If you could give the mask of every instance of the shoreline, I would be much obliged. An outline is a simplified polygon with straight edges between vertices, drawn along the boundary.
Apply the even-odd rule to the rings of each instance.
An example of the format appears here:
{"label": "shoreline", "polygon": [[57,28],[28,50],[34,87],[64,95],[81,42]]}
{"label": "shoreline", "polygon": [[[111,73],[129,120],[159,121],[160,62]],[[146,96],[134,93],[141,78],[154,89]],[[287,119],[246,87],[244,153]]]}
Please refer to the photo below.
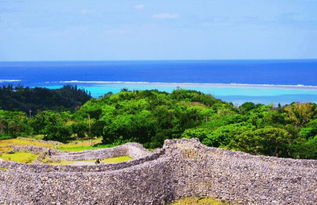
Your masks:
{"label": "shoreline", "polygon": [[317,86],[309,85],[285,85],[263,84],[253,84],[231,83],[190,83],[182,82],[184,83],[172,82],[155,82],[133,81],[90,81],[68,80],[66,81],[53,81],[41,82],[34,84],[27,84],[22,81],[18,82],[24,86],[28,86],[32,88],[37,87],[42,87],[50,89],[57,89],[62,87],[65,85],[71,85],[78,86],[78,88],[86,90],[95,98],[100,97],[109,92],[116,93],[125,88],[129,90],[150,90],[155,89],[166,92],[171,92],[178,89],[196,90],[208,94],[210,94],[224,101],[238,104],[242,104],[244,102],[251,102],[265,104],[288,104],[294,102],[312,102],[317,103]]}
{"label": "shoreline", "polygon": [[251,102],[265,104],[289,104],[293,102],[312,102],[317,103],[317,86],[285,85],[279,85],[279,86],[264,84],[266,85],[254,84],[242,84],[200,83],[174,83],[152,82],[142,82],[120,81],[62,81],[65,83],[58,82],[46,84],[45,88],[56,89],[61,87],[64,85],[76,85],[80,88],[90,92],[93,97],[97,98],[109,92],[116,93],[120,92],[124,88],[131,90],[149,90],[156,89],[160,91],[171,92],[178,89],[196,90],[206,94],[210,94],[218,98],[227,102],[231,102],[237,104],[242,104],[245,102]]}
{"label": "shoreline", "polygon": [[167,87],[172,86],[199,87],[207,87],[228,88],[267,88],[294,89],[303,89],[316,90],[317,92],[317,86],[311,85],[304,85],[300,84],[296,85],[286,85],[264,84],[254,84],[232,83],[188,83],[184,82],[180,83],[176,82],[153,82],[131,81],[84,81],[73,80],[69,81],[47,82],[44,83],[51,84],[79,84],[77,85],[83,84],[88,85],[86,84],[97,85],[121,85],[119,84],[126,85],[124,84],[131,85],[139,85],[160,86],[165,86]]}

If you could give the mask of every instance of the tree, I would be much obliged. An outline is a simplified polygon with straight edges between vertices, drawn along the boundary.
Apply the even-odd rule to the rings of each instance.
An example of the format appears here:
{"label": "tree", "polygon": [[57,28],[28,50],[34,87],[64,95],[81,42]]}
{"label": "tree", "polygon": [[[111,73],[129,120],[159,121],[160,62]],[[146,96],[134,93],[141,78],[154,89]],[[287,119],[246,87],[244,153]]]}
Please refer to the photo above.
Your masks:
{"label": "tree", "polygon": [[291,144],[292,136],[285,130],[280,128],[267,127],[259,129],[253,131],[247,131],[240,134],[235,139],[231,144],[231,148],[255,154],[260,154],[281,157],[286,157],[290,156],[290,152],[289,148],[290,142]]}
{"label": "tree", "polygon": [[78,137],[76,138],[84,138],[89,137],[90,133],[89,126],[89,124],[84,122],[77,122],[71,125],[71,126],[73,133],[74,134]]}
{"label": "tree", "polygon": [[313,137],[306,141],[307,140],[302,140],[292,145],[291,144],[292,152],[292,156],[293,158],[310,159],[317,159],[317,135]]}
{"label": "tree", "polygon": [[91,98],[90,94],[83,90],[79,89],[75,86],[71,86],[67,85],[59,89],[35,88],[21,87],[13,87],[12,85],[0,87],[0,104],[2,109],[13,111],[22,111],[28,114],[31,109],[33,115],[40,111],[46,110],[63,111],[75,111],[78,106],[80,106]]}
{"label": "tree", "polygon": [[193,128],[189,129],[186,129],[182,135],[183,138],[198,138],[201,142],[207,138],[207,134],[208,135],[212,133],[212,130],[205,128]]}
{"label": "tree", "polygon": [[5,137],[10,137],[27,136],[31,134],[33,130],[32,129],[29,124],[28,118],[27,117],[25,113],[21,112],[15,112],[0,110],[0,135],[2,138]]}
{"label": "tree", "polygon": [[65,124],[69,119],[70,118],[69,114],[65,113],[59,113],[51,111],[45,111],[38,113],[38,114],[30,119],[30,123],[34,130],[36,134],[46,134],[48,131],[48,127],[51,126],[61,126]]}
{"label": "tree", "polygon": [[219,127],[209,134],[207,134],[206,138],[201,141],[205,144],[209,146],[218,147],[227,147],[230,143],[235,137],[236,136],[247,131],[250,131],[254,129],[254,128],[255,127],[250,124],[246,123],[238,123],[234,124],[230,124],[223,126]]}
{"label": "tree", "polygon": [[308,139],[317,135],[317,120],[313,120],[311,121],[305,125],[305,127],[300,130],[299,135],[304,138],[307,139]]}
{"label": "tree", "polygon": [[296,126],[302,126],[311,120],[312,118],[316,113],[316,105],[315,105],[311,103],[293,103],[290,105],[285,107],[285,112],[286,110],[287,115],[286,119],[288,120]]}
{"label": "tree", "polygon": [[47,133],[44,138],[46,140],[52,140],[56,141],[65,142],[69,141],[71,139],[72,131],[71,127],[70,126],[52,125],[47,127]]}
{"label": "tree", "polygon": [[243,103],[240,107],[239,105],[239,111],[242,113],[246,113],[252,110],[253,109],[257,108],[259,105],[257,105],[251,102],[245,102],[247,103]]}

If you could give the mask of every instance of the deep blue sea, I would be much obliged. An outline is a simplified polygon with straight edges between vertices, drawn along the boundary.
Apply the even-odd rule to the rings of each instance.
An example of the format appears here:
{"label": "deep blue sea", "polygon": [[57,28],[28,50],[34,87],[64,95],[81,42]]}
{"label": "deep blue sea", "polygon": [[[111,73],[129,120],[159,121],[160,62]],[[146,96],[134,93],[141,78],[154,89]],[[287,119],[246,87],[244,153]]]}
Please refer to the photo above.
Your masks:
{"label": "deep blue sea", "polygon": [[119,92],[122,88],[135,89],[156,89],[169,92],[177,88],[194,89],[213,95],[218,98],[238,104],[248,101],[267,104],[284,104],[294,102],[317,102],[317,60],[235,60],[233,61],[116,61],[94,62],[0,62],[0,85],[7,84],[11,84],[35,87],[57,88],[67,84],[76,85],[91,92],[94,97],[98,97],[108,92]]}

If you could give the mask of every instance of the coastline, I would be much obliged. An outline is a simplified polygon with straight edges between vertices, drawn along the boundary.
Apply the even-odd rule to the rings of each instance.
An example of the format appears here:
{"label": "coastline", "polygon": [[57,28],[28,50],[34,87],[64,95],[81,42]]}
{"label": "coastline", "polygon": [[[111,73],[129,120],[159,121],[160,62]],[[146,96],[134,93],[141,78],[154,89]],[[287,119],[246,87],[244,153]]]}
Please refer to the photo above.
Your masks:
{"label": "coastline", "polygon": [[227,88],[225,87],[232,88],[275,88],[296,89],[312,89],[317,91],[317,86],[311,85],[304,85],[300,84],[294,85],[286,85],[264,84],[253,84],[231,83],[194,83],[180,82],[182,83],[174,82],[153,82],[131,81],[85,81],[72,80],[68,81],[48,82],[45,83],[51,83],[72,84],[106,84],[104,85],[113,84],[119,84],[138,85],[142,85],[163,86],[183,86],[196,87],[194,86],[203,87],[212,87]]}
{"label": "coastline", "polygon": [[62,87],[65,85],[74,85],[89,92],[95,98],[100,97],[109,92],[116,93],[120,92],[122,89],[135,90],[149,90],[156,89],[160,91],[164,91],[170,93],[177,89],[184,89],[200,91],[206,94],[210,94],[219,99],[239,105],[243,104],[245,102],[253,102],[255,103],[280,105],[288,104],[295,102],[312,102],[317,103],[317,86],[313,85],[304,85],[300,84],[294,85],[262,84],[225,83],[206,83],[184,82],[156,82],[134,81],[110,81],[88,80],[73,80],[40,82],[29,84],[25,81],[17,78],[18,79],[0,79],[0,85],[8,85],[10,84],[20,86],[39,87],[43,87],[51,89],[57,89]]}
{"label": "coastline", "polygon": [[109,92],[116,93],[120,92],[122,89],[135,90],[147,90],[156,89],[160,91],[164,91],[170,93],[177,89],[184,89],[200,91],[206,94],[210,94],[222,100],[240,105],[246,102],[251,102],[265,104],[272,104],[276,105],[281,104],[288,104],[294,102],[313,102],[317,103],[317,86],[295,85],[281,85],[259,84],[240,84],[232,83],[228,84],[220,83],[176,83],[154,82],[143,82],[121,81],[81,81],[74,80],[70,81],[47,82],[46,85],[41,84],[40,86],[52,89],[56,89],[61,87],[64,85],[75,85],[79,88],[90,92],[93,97],[97,98]]}

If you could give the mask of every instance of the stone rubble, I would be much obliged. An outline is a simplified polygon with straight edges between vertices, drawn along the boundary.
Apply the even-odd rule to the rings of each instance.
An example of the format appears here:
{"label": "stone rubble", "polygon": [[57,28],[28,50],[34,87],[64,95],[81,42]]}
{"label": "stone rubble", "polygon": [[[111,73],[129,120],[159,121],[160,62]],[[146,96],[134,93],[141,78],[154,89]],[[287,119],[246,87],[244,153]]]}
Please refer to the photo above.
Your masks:
{"label": "stone rubble", "polygon": [[[151,153],[147,152],[142,146],[136,143],[130,143],[114,148],[86,151],[68,154],[60,151],[52,150],[52,156],[63,160],[82,160],[95,159],[101,156],[111,156],[128,155],[136,159],[131,161],[114,164],[88,165],[70,166],[72,165],[57,166],[37,164],[22,164],[6,161],[0,161],[0,167],[8,169],[0,172],[0,204],[130,204],[146,204],[163,205],[183,197],[192,196],[202,197],[206,196],[232,202],[234,204],[317,204],[317,160],[300,160],[251,155],[245,153],[204,146],[197,139],[180,139],[178,140],[166,140],[162,149],[158,149]],[[36,150],[35,147],[28,150]]]}

